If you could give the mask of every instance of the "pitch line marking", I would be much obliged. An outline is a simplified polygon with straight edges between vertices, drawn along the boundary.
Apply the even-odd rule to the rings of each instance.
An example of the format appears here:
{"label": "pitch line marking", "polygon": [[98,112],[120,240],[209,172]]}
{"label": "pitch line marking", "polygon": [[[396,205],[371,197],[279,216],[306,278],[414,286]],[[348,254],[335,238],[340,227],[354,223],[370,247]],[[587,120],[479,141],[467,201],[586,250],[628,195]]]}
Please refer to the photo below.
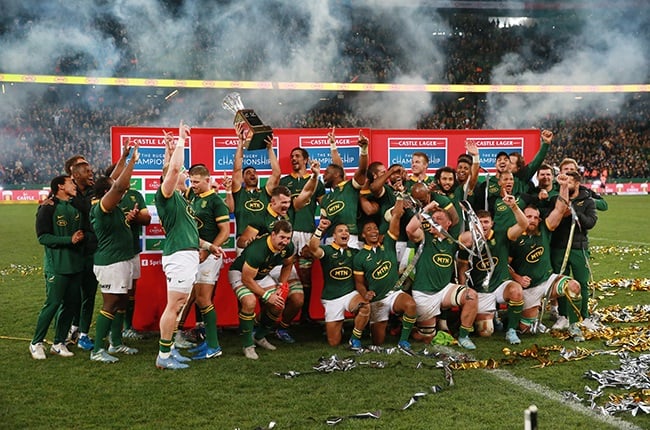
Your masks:
{"label": "pitch line marking", "polygon": [[[643,429],[631,423],[614,416],[605,416],[579,403],[572,401],[567,401],[557,392],[545,386],[530,380],[516,376],[508,371],[501,369],[492,369],[494,370],[483,369],[483,371],[500,379],[532,393],[538,394],[547,399],[568,407],[577,412],[590,418],[622,430],[643,430]],[[461,355],[458,351],[442,346],[436,346],[436,348],[451,356],[457,357]],[[463,353],[471,358],[475,358],[469,354]]]}

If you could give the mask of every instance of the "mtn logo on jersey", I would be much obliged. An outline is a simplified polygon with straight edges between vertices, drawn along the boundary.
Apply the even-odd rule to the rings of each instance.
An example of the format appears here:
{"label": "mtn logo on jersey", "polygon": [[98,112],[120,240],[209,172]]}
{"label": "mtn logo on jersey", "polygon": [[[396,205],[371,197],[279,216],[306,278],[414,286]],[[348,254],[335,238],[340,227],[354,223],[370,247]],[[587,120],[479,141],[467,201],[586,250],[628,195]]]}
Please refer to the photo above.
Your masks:
{"label": "mtn logo on jersey", "polygon": [[331,216],[335,215],[340,212],[345,208],[345,202],[341,201],[335,201],[326,207],[327,215],[331,217]]}
{"label": "mtn logo on jersey", "polygon": [[444,267],[442,268],[449,267],[453,263],[453,259],[450,255],[444,254],[436,254],[432,256],[432,259],[433,263],[440,267]]}
{"label": "mtn logo on jersey", "polygon": [[496,206],[496,210],[500,212],[506,211],[508,208],[508,206],[504,204],[505,205],[498,205]]}
{"label": "mtn logo on jersey", "polygon": [[352,275],[352,270],[348,267],[340,267],[330,270],[329,274],[332,279],[339,280],[343,280],[350,279]]}
{"label": "mtn logo on jersey", "polygon": [[245,202],[244,207],[248,210],[253,212],[257,212],[262,210],[265,208],[263,203],[261,201],[257,200],[248,200],[250,201]]}
{"label": "mtn logo on jersey", "polygon": [[544,247],[540,246],[535,248],[527,254],[525,260],[529,263],[533,263],[533,264],[538,262],[544,253]]}
{"label": "mtn logo on jersey", "polygon": [[[475,268],[480,271],[484,271],[486,272],[490,270],[490,265],[489,260],[488,258],[484,258],[481,260],[476,262],[475,264]],[[494,266],[496,267],[497,266],[499,261],[498,257],[492,257],[492,261]]]}
{"label": "mtn logo on jersey", "polygon": [[66,219],[64,218],[58,219],[58,215],[57,217],[56,224],[60,227],[64,227],[68,224]]}
{"label": "mtn logo on jersey", "polygon": [[375,269],[371,274],[372,279],[379,280],[380,280],[386,277],[390,272],[392,265],[390,261],[384,261],[381,265],[376,268]]}

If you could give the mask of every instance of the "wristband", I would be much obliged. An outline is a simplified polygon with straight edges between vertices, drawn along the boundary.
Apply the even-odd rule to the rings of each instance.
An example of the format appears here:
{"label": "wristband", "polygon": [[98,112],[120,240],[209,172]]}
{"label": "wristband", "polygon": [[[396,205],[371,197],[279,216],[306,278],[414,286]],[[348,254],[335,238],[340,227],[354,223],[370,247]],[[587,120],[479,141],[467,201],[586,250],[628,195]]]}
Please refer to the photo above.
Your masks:
{"label": "wristband", "polygon": [[475,163],[479,163],[480,161],[480,156],[477,154],[472,156],[472,161]]}
{"label": "wristband", "polygon": [[274,290],[272,289],[266,291],[265,292],[262,296],[262,301],[266,303],[267,302],[268,302],[269,297],[273,294]]}
{"label": "wristband", "polygon": [[210,249],[212,245],[210,242],[204,241],[203,242],[200,247],[203,250],[210,251]]}
{"label": "wristband", "polygon": [[330,150],[337,150],[336,142],[335,141],[331,141],[330,144]]}
{"label": "wristband", "polygon": [[180,146],[184,146],[185,142],[185,138],[179,136],[177,140],[177,146],[180,145]]}
{"label": "wristband", "polygon": [[228,194],[232,194],[232,191],[230,190],[226,190],[225,193]]}
{"label": "wristband", "polygon": [[366,157],[368,154],[368,147],[366,144],[365,146],[361,146],[360,153],[361,156],[365,155]]}
{"label": "wristband", "polygon": [[316,230],[313,234],[315,237],[320,239],[322,236],[323,231],[320,229],[316,229]]}

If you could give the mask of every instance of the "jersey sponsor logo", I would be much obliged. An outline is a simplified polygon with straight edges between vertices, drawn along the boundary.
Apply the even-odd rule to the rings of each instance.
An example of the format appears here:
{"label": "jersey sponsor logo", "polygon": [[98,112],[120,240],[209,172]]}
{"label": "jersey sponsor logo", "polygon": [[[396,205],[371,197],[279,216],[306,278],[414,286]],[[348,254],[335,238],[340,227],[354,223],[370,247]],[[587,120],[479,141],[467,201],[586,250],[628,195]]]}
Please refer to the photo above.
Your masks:
{"label": "jersey sponsor logo", "polygon": [[[480,271],[489,271],[490,269],[490,265],[489,260],[488,258],[484,258],[481,260],[476,262],[475,265],[476,269]],[[496,267],[498,264],[499,259],[498,258],[493,256],[492,259],[493,265]]]}
{"label": "jersey sponsor logo", "polygon": [[500,205],[500,204],[496,206],[496,210],[500,212],[503,212],[507,210],[508,208],[508,206],[504,204],[505,205]]}
{"label": "jersey sponsor logo", "polygon": [[528,263],[537,263],[540,259],[544,253],[544,247],[540,246],[538,246],[528,253],[525,258]]}
{"label": "jersey sponsor logo", "polygon": [[453,259],[452,256],[445,254],[436,254],[432,256],[432,259],[433,263],[440,267],[444,267],[442,268],[449,267],[453,263]]}
{"label": "jersey sponsor logo", "polygon": [[352,271],[351,268],[347,267],[338,267],[331,270],[330,269],[329,275],[332,279],[337,280],[343,280],[350,279],[352,275]]}
{"label": "jersey sponsor logo", "polygon": [[389,261],[385,261],[381,264],[376,268],[375,268],[371,274],[372,279],[379,280],[380,280],[386,277],[390,272],[392,265],[393,264]]}
{"label": "jersey sponsor logo", "polygon": [[60,219],[57,219],[56,222],[57,226],[62,227],[68,226],[67,225],[67,220],[64,218]]}
{"label": "jersey sponsor logo", "polygon": [[330,217],[337,214],[342,211],[345,207],[345,202],[341,201],[335,201],[330,204],[326,207],[327,215],[330,216]]}
{"label": "jersey sponsor logo", "polygon": [[261,201],[257,200],[248,200],[244,205],[245,208],[250,211],[254,212],[258,212],[264,209],[264,205]]}

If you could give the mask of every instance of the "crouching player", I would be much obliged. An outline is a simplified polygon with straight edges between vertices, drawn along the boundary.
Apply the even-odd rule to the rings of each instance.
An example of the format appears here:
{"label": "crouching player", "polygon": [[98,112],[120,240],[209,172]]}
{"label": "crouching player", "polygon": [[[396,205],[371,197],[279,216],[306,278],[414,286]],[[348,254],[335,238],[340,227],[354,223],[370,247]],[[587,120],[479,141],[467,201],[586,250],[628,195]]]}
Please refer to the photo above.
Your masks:
{"label": "crouching player", "polygon": [[[503,197],[504,203],[511,209],[515,216],[517,223],[506,230],[494,230],[494,222],[489,211],[480,210],[476,213],[481,229],[481,238],[488,248],[483,248],[481,254],[473,256],[470,267],[469,253],[465,250],[460,250],[458,256],[459,283],[471,285],[478,293],[478,311],[475,323],[479,336],[486,337],[490,336],[494,330],[493,322],[497,304],[507,303],[507,309],[508,323],[505,338],[511,344],[519,344],[520,340],[517,334],[524,304],[522,286],[511,279],[508,267],[509,241],[518,239],[526,230],[528,222],[523,212],[516,203],[515,198],[509,194]],[[469,230],[461,234],[461,242],[473,241],[472,234]]]}
{"label": "crouching player", "polygon": [[540,306],[544,297],[550,300],[563,296],[567,297],[570,302],[568,313],[570,325],[568,331],[573,340],[579,342],[585,340],[581,330],[577,323],[581,297],[580,284],[576,281],[569,277],[553,273],[551,261],[551,234],[562,220],[564,212],[568,209],[568,176],[561,173],[557,178],[560,188],[560,193],[554,208],[549,214],[545,220],[541,220],[539,210],[534,207],[529,206],[524,209],[524,213],[529,223],[527,230],[519,239],[512,241],[510,246],[511,270],[511,275],[524,289],[524,309],[522,313],[521,324],[522,332],[528,331],[537,321]]}
{"label": "crouching player", "polygon": [[351,349],[358,350],[362,349],[361,339],[362,333],[368,322],[370,314],[370,307],[368,301],[356,291],[353,275],[353,260],[359,250],[347,247],[350,235],[347,225],[342,223],[336,225],[332,231],[333,242],[328,245],[320,245],[322,233],[328,230],[331,224],[330,220],[321,217],[319,225],[309,241],[309,249],[312,255],[321,261],[324,283],[321,299],[325,312],[325,323],[327,339],[330,346],[338,346],[341,341],[345,310],[354,314],[354,328],[349,343]]}
{"label": "crouching player", "polygon": [[[274,225],[270,234],[263,235],[253,240],[235,260],[232,264],[228,274],[231,285],[240,304],[239,321],[244,353],[245,357],[255,360],[259,358],[255,350],[256,345],[268,350],[276,350],[275,346],[268,341],[265,336],[273,330],[284,309],[286,299],[278,287],[288,281],[293,265],[294,246],[291,241],[292,233],[292,226],[287,220],[279,220]],[[255,316],[255,309],[258,297],[262,305],[262,314],[260,318],[260,326],[253,336],[253,331]],[[271,269],[281,266],[279,278],[275,279],[270,275]]]}

